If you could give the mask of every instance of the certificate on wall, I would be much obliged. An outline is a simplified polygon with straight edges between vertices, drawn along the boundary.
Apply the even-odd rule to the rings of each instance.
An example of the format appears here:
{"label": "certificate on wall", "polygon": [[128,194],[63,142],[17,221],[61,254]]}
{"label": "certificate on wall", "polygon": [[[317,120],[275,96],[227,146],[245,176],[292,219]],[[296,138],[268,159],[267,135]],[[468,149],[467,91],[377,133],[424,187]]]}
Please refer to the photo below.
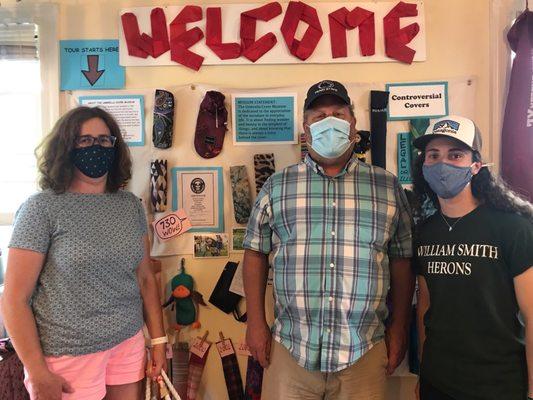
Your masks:
{"label": "certificate on wall", "polygon": [[144,127],[144,97],[141,95],[124,95],[120,96],[81,96],[79,99],[79,104],[84,106],[101,108],[108,112],[114,117],[118,124],[124,141],[130,146],[144,146],[145,142]]}
{"label": "certificate on wall", "polygon": [[233,138],[234,145],[249,145],[254,144],[258,145],[267,143],[274,144],[294,144],[298,143],[297,136],[297,125],[296,94],[293,93],[289,94],[273,93],[269,94],[261,93],[252,94],[248,93],[232,94],[232,106]]}
{"label": "certificate on wall", "polygon": [[221,167],[173,167],[171,171],[173,190],[172,204],[173,210],[183,209],[187,214],[192,226],[189,232],[224,232],[223,201],[223,175]]}

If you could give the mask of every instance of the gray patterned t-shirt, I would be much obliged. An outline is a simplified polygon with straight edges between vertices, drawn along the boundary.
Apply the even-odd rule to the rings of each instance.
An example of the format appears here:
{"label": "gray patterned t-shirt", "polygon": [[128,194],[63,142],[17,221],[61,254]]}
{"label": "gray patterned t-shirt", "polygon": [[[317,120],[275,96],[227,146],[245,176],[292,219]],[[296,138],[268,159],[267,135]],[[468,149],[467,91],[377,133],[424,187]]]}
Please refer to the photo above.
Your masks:
{"label": "gray patterned t-shirt", "polygon": [[142,304],[136,270],[143,256],[143,237],[147,231],[146,220],[140,200],[130,192],[120,191],[115,193],[93,194],[68,193],[56,194],[48,190],[33,195],[22,204],[16,215],[13,233],[9,247],[33,250],[47,255],[31,300],[42,348],[45,355],[80,355],[106,350],[131,337],[141,329],[143,323]]}

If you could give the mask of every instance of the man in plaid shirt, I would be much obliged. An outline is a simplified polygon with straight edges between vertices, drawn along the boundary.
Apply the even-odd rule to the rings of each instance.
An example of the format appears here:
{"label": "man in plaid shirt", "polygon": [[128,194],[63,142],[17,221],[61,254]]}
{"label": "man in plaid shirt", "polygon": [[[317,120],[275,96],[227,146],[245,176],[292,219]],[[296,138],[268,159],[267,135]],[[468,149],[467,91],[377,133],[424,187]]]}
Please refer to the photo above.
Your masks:
{"label": "man in plaid shirt", "polygon": [[[395,176],[380,168],[359,162],[352,152],[358,135],[355,126],[356,121],[346,88],[337,81],[322,81],[309,88],[304,106],[304,126],[309,152],[304,161],[271,176],[265,183],[255,202],[245,235],[244,279],[248,316],[246,340],[254,357],[264,366],[263,399],[385,399],[386,375],[393,372],[405,355],[410,308],[414,287],[414,275],[410,266],[412,251],[412,231],[411,216],[406,197]],[[270,254],[273,271],[275,322],[271,329],[267,324],[265,316],[265,292]],[[389,316],[385,297],[390,289],[393,313]]]}

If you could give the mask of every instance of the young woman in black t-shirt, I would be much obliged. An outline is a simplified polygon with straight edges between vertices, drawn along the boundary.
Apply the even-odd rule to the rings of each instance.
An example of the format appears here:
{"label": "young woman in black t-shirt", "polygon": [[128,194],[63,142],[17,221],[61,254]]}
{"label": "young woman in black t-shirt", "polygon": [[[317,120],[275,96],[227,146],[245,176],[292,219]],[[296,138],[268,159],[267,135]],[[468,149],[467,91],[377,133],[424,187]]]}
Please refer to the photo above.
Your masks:
{"label": "young woman in black t-shirt", "polygon": [[[422,400],[447,400],[488,399],[522,400],[533,395],[533,278],[533,206],[519,197],[493,176],[480,159],[481,142],[479,133],[472,121],[462,117],[448,116],[431,124],[425,134],[415,140],[414,144],[421,152],[414,167],[414,187],[419,203],[415,261],[419,275],[418,316],[421,356],[421,376],[417,392]],[[428,217],[427,209],[434,209],[434,213]]]}

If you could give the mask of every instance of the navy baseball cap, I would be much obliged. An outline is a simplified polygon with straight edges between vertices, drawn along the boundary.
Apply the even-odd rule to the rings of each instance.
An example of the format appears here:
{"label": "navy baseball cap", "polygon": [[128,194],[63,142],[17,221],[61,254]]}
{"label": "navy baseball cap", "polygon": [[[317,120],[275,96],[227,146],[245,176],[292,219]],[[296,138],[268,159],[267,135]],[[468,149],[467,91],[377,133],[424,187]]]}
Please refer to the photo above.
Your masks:
{"label": "navy baseball cap", "polygon": [[350,105],[351,101],[347,91],[345,87],[340,83],[336,81],[328,80],[324,80],[317,83],[310,87],[307,93],[307,96],[304,103],[304,111],[309,109],[312,103],[319,98],[325,95],[331,95],[335,96],[344,102],[345,104]]}

